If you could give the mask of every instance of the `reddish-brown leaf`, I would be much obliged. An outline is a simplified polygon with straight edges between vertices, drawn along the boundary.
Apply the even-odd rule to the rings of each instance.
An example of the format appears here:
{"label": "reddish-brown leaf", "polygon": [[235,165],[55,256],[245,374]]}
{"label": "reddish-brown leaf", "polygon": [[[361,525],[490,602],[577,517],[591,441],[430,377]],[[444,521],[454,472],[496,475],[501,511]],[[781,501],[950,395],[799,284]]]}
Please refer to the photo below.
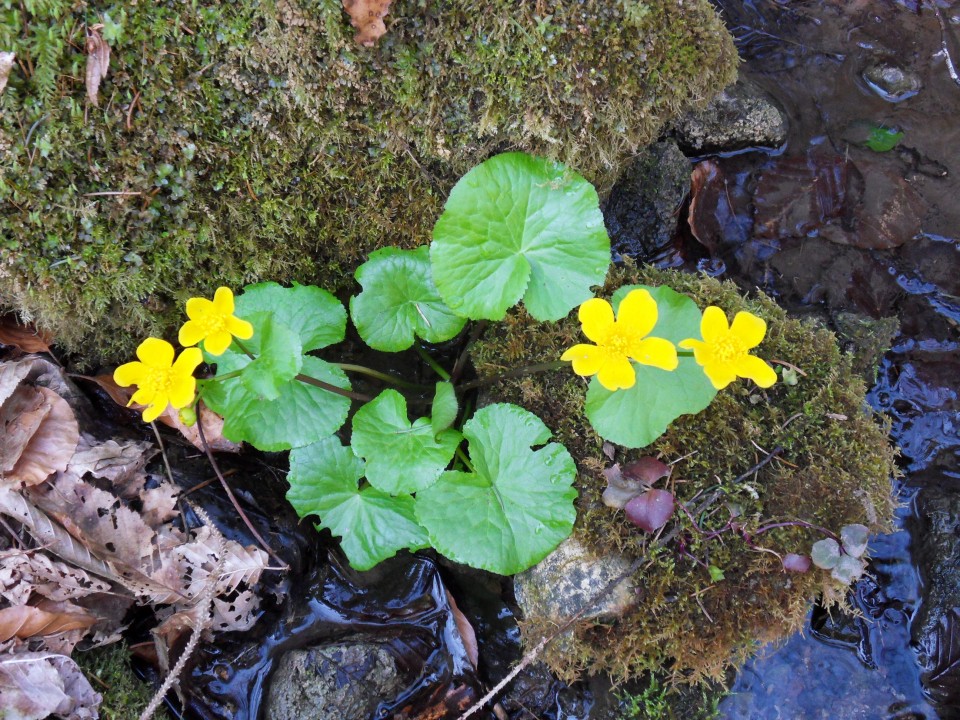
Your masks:
{"label": "reddish-brown leaf", "polygon": [[[15,346],[24,352],[33,353],[48,352],[53,338],[48,334],[39,332],[32,325],[19,323],[13,314],[6,314],[0,317],[0,344]],[[0,82],[2,82],[2,58],[0,58]]]}
{"label": "reddish-brown leaf", "polygon": [[65,470],[79,442],[79,427],[73,411],[67,402],[56,393],[45,387],[39,387],[35,389],[42,394],[44,404],[48,406],[49,410],[43,420],[19,455],[15,465],[6,475],[7,480],[21,483],[26,486],[35,485],[41,483],[54,473]]}
{"label": "reddish-brown leaf", "polygon": [[624,508],[628,519],[637,526],[649,533],[654,532],[665,524],[673,514],[675,506],[674,495],[668,491],[657,489],[651,489],[628,502]]}
{"label": "reddish-brown leaf", "polygon": [[48,612],[33,606],[19,605],[0,609],[0,641],[5,641],[13,637],[17,637],[23,639],[38,636],[45,636],[80,629],[86,629],[90,627],[96,622],[96,618],[86,613],[80,612]]}
{"label": "reddish-brown leaf", "polygon": [[740,246],[748,239],[753,220],[750,216],[750,200],[741,184],[730,182],[717,163],[707,160],[697,164],[691,174],[690,204],[688,214],[688,224],[693,235],[713,256],[724,246]]}
{"label": "reddish-brown leaf", "polygon": [[98,94],[100,83],[106,76],[109,68],[110,58],[110,47],[103,39],[99,31],[103,28],[103,24],[95,24],[87,28],[86,47],[87,55],[86,76],[85,80],[88,99],[94,107],[98,107]]}

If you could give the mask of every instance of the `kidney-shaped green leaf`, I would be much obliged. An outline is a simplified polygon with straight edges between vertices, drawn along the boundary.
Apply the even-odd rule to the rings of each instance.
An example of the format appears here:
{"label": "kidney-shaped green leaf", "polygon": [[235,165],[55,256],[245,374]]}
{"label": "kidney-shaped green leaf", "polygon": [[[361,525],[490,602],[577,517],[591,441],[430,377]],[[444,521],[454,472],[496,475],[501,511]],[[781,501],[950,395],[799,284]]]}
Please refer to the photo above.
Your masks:
{"label": "kidney-shaped green leaf", "polygon": [[610,261],[610,245],[595,189],[588,181],[558,163],[520,153],[506,153],[490,159],[465,174],[450,192],[444,211],[434,227],[430,253],[434,280],[442,298],[456,313],[474,319],[502,320],[507,309],[522,299],[529,313],[538,320],[558,320],[591,295],[590,287],[603,283]]}
{"label": "kidney-shaped green leaf", "polygon": [[[236,442],[245,441],[264,451],[279,451],[307,445],[335,433],[346,420],[351,401],[347,398],[316,386],[293,380],[283,385],[277,398],[268,401],[244,385],[239,377],[220,382],[211,382],[204,387],[203,398],[207,405],[225,418],[223,433],[225,437]],[[350,384],[345,374],[337,367],[315,357],[304,356],[302,363],[303,374],[343,389],[350,389]],[[223,375],[245,367],[251,361],[245,356],[230,351],[215,359],[217,363],[217,375]]]}
{"label": "kidney-shaped green leaf", "polygon": [[255,313],[246,318],[254,325],[257,350],[257,357],[245,367],[240,379],[248,390],[269,400],[276,400],[283,386],[294,378],[301,370],[303,357],[299,337],[293,330],[276,321],[272,313]]}
{"label": "kidney-shaped green leaf", "polygon": [[413,550],[427,546],[427,535],[414,518],[414,499],[408,495],[393,497],[372,487],[359,489],[358,482],[364,471],[364,463],[335,437],[328,437],[314,444],[293,450],[290,454],[289,490],[286,497],[301,517],[312,514],[321,518],[317,528],[328,528],[333,534],[341,537],[341,545],[351,565],[358,570],[367,570],[405,548]]}
{"label": "kidney-shaped green leaf", "polygon": [[[590,382],[585,403],[586,415],[598,434],[605,439],[625,447],[640,448],[647,446],[662,434],[673,420],[683,414],[694,414],[707,407],[716,395],[716,390],[701,368],[692,357],[681,356],[676,370],[667,371],[633,362],[637,377],[634,386],[625,390],[610,391],[604,388],[595,377]],[[633,285],[620,288],[613,296],[614,307],[632,288],[645,287],[658,303],[658,321],[650,336],[663,338],[675,343],[688,338],[699,338],[702,313],[692,299],[665,286],[650,287]]]}
{"label": "kidney-shaped green leaf", "polygon": [[351,442],[354,452],[367,460],[366,476],[372,486],[387,493],[410,493],[417,492],[433,484],[450,461],[461,439],[460,433],[451,429],[436,434],[429,418],[419,418],[412,424],[408,421],[406,400],[395,390],[387,389],[354,414]]}
{"label": "kidney-shaped green leaf", "polygon": [[428,248],[424,246],[413,251],[385,248],[372,253],[367,261],[357,269],[355,276],[364,290],[350,301],[351,317],[362,339],[372,348],[383,351],[396,352],[410,348],[417,336],[431,343],[443,342],[456,336],[467,320],[457,315],[443,302],[432,279]]}
{"label": "kidney-shaped green leaf", "polygon": [[[329,292],[316,286],[306,286],[295,283],[289,289],[274,282],[265,282],[246,287],[243,293],[236,298],[236,316],[244,318],[258,312],[271,312],[276,321],[288,327],[298,334],[304,353],[342,341],[345,335],[346,312],[341,302]],[[253,338],[244,344],[249,347],[251,341],[256,349],[258,338],[256,332]]]}
{"label": "kidney-shaped green leaf", "polygon": [[464,427],[473,466],[473,472],[448,471],[433,485],[417,494],[416,515],[429,534],[431,545],[454,561],[506,575],[517,573],[537,563],[571,533],[575,516],[574,508],[576,467],[569,453],[558,443],[550,443],[535,451],[531,446],[547,443],[551,432],[535,415],[515,405],[496,404],[480,409]]}

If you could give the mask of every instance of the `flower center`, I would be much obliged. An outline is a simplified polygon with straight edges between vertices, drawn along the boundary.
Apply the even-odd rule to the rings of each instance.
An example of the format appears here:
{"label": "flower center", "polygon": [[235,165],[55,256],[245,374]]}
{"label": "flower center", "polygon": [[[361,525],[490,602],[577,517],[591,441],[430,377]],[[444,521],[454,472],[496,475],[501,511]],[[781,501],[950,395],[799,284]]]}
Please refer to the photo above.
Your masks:
{"label": "flower center", "polygon": [[172,368],[150,368],[144,380],[139,384],[141,388],[145,389],[149,392],[155,394],[159,392],[166,393],[172,384],[173,377]]}
{"label": "flower center", "polygon": [[743,342],[733,334],[729,334],[724,337],[715,340],[713,344],[713,352],[716,360],[722,363],[730,363],[747,352]]}
{"label": "flower center", "polygon": [[226,328],[226,317],[215,313],[211,313],[204,316],[198,321],[205,335],[208,336],[215,333],[224,331]]}
{"label": "flower center", "polygon": [[620,328],[615,328],[607,334],[602,346],[604,350],[611,355],[626,356],[630,348],[633,344],[635,334]]}

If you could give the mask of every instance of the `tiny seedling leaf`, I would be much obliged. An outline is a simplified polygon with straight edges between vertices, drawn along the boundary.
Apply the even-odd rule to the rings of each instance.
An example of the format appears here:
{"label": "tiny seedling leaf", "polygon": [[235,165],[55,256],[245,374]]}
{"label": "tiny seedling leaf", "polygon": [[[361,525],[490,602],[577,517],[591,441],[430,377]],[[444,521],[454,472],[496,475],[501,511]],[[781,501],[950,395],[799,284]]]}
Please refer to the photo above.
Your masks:
{"label": "tiny seedling leaf", "polygon": [[844,552],[856,558],[860,558],[863,555],[867,548],[869,537],[869,529],[865,526],[861,524],[851,524],[844,526],[841,530],[840,537]]}
{"label": "tiny seedling leaf", "polygon": [[832,538],[826,538],[817,542],[812,546],[811,553],[811,559],[816,566],[825,569],[833,569],[839,563],[841,556],[840,545]]}
{"label": "tiny seedling leaf", "polygon": [[863,573],[864,569],[864,565],[863,561],[851,555],[844,554],[840,558],[836,565],[831,572],[832,577],[842,583],[849,584],[857,580]]}
{"label": "tiny seedling leaf", "polygon": [[420,418],[411,424],[407,416],[407,401],[395,390],[387,389],[356,412],[353,419],[353,432],[351,440],[354,452],[367,460],[366,476],[371,485],[384,492],[393,494],[418,492],[433,484],[450,461],[461,439],[460,433],[451,429],[435,434],[430,419]]}
{"label": "tiny seedling leaf", "polygon": [[468,439],[472,471],[448,471],[432,486],[417,494],[416,516],[427,531],[432,545],[449,558],[471,566],[506,575],[517,573],[537,563],[571,533],[576,512],[574,507],[576,467],[569,453],[558,443],[550,443],[536,450],[531,447],[549,441],[550,431],[535,415],[515,405],[496,404],[480,409],[464,427],[464,436]]}
{"label": "tiny seedling leaf", "polygon": [[355,276],[364,290],[350,300],[350,314],[364,343],[377,350],[397,352],[411,347],[417,336],[431,343],[443,342],[456,336],[467,320],[455,314],[442,300],[433,281],[428,248],[424,246],[411,251],[394,248],[385,248],[372,253],[367,261],[357,269]]}
{"label": "tiny seedling leaf", "polygon": [[300,516],[315,515],[320,518],[317,528],[326,528],[342,538],[341,545],[351,565],[358,570],[367,570],[404,548],[417,549],[427,546],[427,535],[414,519],[414,499],[408,495],[391,496],[372,487],[359,488],[358,483],[364,472],[364,463],[335,437],[328,437],[314,444],[293,450],[290,455],[289,489],[286,497]]}
{"label": "tiny seedling leaf", "polygon": [[658,489],[651,489],[627,502],[624,508],[628,520],[648,533],[652,533],[664,526],[673,514],[675,507],[674,495],[669,491]]}
{"label": "tiny seedling leaf", "polygon": [[507,153],[493,157],[465,174],[449,193],[444,212],[435,225],[430,252],[434,280],[441,296],[454,313],[474,319],[501,320],[507,309],[522,299],[530,315],[541,321],[559,320],[591,295],[590,287],[603,283],[610,260],[610,246],[596,192],[590,183],[558,163],[520,153]]}
{"label": "tiny seedling leaf", "polygon": [[864,144],[871,150],[878,152],[887,152],[895,148],[904,137],[904,133],[887,128],[881,127],[876,127],[871,130]]}

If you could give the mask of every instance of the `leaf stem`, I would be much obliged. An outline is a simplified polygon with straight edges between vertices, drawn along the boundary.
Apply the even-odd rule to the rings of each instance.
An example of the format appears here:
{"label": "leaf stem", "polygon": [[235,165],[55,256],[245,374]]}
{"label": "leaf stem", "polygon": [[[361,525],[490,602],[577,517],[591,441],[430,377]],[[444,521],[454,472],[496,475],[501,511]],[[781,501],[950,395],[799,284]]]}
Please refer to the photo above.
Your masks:
{"label": "leaf stem", "polygon": [[455,451],[457,457],[465,466],[473,474],[475,471],[468,457],[461,447],[458,446]]}
{"label": "leaf stem", "polygon": [[534,364],[514,369],[495,375],[468,382],[458,386],[458,390],[467,390],[498,382],[506,379],[528,375],[540,372],[561,369],[569,366],[570,363],[563,361],[555,361],[551,362]]}
{"label": "leaf stem", "polygon": [[427,390],[432,389],[432,386],[417,384],[402,380],[386,373],[380,372],[364,366],[347,363],[332,363],[342,370],[366,375],[380,380],[389,384],[413,390]]}
{"label": "leaf stem", "polygon": [[435,373],[445,381],[451,381],[451,376],[422,346],[417,345],[416,349],[422,360],[433,369]]}

